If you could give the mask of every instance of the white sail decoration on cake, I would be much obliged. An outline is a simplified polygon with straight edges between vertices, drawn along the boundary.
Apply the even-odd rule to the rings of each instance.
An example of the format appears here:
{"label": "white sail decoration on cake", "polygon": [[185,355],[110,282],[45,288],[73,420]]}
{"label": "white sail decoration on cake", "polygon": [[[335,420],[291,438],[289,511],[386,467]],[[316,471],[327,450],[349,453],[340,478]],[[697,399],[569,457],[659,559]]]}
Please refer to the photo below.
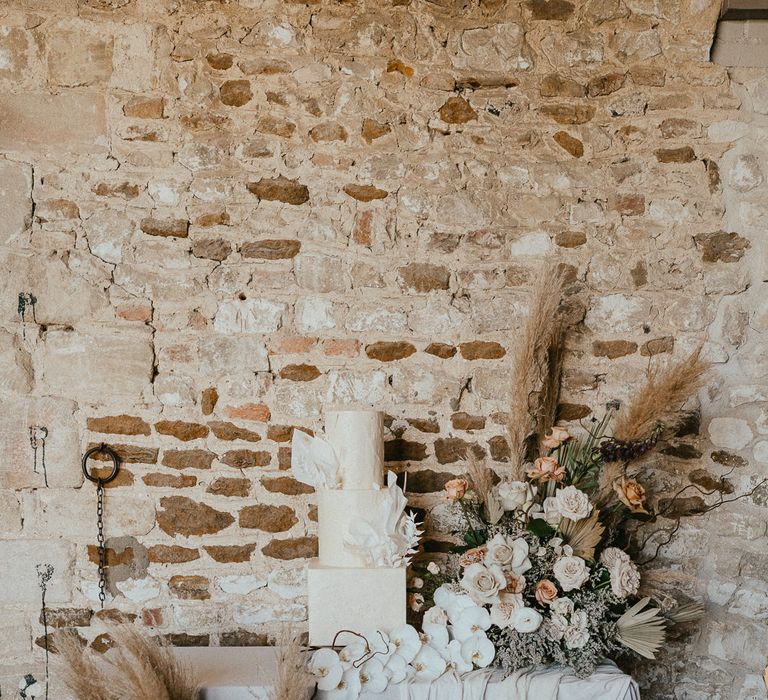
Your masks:
{"label": "white sail decoration on cake", "polygon": [[344,542],[347,547],[358,550],[366,560],[366,565],[378,567],[391,567],[408,566],[412,553],[415,553],[421,533],[413,515],[404,513],[407,502],[402,490],[396,485],[396,475],[392,472],[388,472],[388,487],[381,490],[381,496],[372,513],[354,517],[349,523]]}
{"label": "white sail decoration on cake", "polygon": [[318,558],[310,562],[308,574],[309,620],[310,645],[330,645],[339,630],[393,629],[405,623],[406,602],[405,569],[416,550],[421,533],[414,516],[405,512],[406,500],[402,489],[397,486],[395,474],[389,473],[384,487],[383,413],[371,410],[327,411],[324,434],[314,436],[295,430],[292,443],[292,468],[297,479],[314,487],[317,492],[318,520]]}

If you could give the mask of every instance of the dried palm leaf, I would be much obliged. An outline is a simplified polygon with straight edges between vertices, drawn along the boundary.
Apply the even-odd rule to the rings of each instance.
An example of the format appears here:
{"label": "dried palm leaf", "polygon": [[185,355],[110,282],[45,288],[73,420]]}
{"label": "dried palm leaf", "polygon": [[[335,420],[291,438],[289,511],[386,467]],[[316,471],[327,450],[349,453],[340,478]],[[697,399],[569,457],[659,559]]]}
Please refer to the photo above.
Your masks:
{"label": "dried palm leaf", "polygon": [[569,519],[563,519],[560,528],[568,545],[572,547],[574,554],[588,561],[594,561],[595,549],[601,543],[604,527],[599,520],[599,511],[595,508],[589,518],[573,521]]}
{"label": "dried palm leaf", "polygon": [[564,279],[561,271],[551,275],[543,274],[539,276],[540,284],[533,290],[528,316],[520,332],[516,333],[511,340],[513,358],[510,376],[510,397],[508,409],[507,429],[510,441],[512,476],[518,480],[523,477],[527,440],[536,427],[536,417],[541,410],[542,403],[541,394],[544,378],[549,375],[548,359],[554,338],[559,337],[560,321],[557,313],[561,302]]}
{"label": "dried palm leaf", "polygon": [[665,640],[666,620],[657,608],[646,608],[650,600],[649,598],[643,598],[621,616],[617,622],[618,633],[617,637],[618,641],[644,658],[653,659]]}
{"label": "dried palm leaf", "polygon": [[293,627],[287,626],[281,632],[277,640],[278,647],[277,654],[277,668],[275,684],[269,695],[271,700],[307,700],[314,685],[312,677],[307,671],[305,661],[306,648],[302,642],[301,634]]}
{"label": "dried palm leaf", "polygon": [[468,450],[467,460],[468,466],[467,478],[472,488],[484,506],[487,519],[490,524],[496,524],[504,514],[504,509],[494,487],[493,473],[487,466],[484,460],[480,460],[472,450]]}
{"label": "dried palm leaf", "polygon": [[684,405],[702,385],[705,374],[711,364],[701,358],[701,346],[689,355],[666,369],[661,371],[654,371],[650,374],[646,383],[629,404],[620,410],[613,432],[614,438],[626,442],[639,441],[651,435],[658,424],[662,424],[668,432],[676,429],[684,421],[685,413],[682,409]]}
{"label": "dried palm leaf", "polygon": [[689,622],[695,621],[703,617],[705,609],[703,605],[699,601],[686,604],[680,605],[670,612],[666,614],[666,618],[673,624],[683,624]]}

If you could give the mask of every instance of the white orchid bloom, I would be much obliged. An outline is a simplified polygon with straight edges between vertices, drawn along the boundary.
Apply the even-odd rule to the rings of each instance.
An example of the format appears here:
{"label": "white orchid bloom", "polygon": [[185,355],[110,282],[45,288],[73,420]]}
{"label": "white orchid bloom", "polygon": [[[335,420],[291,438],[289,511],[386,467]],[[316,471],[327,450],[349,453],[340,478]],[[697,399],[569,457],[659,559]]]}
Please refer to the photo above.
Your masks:
{"label": "white orchid bloom", "polygon": [[438,652],[430,646],[427,645],[422,647],[411,663],[415,671],[414,678],[418,681],[433,681],[445,672],[446,666],[446,662]]}
{"label": "white orchid bloom", "polygon": [[473,607],[476,605],[469,596],[463,593],[456,593],[444,585],[435,591],[433,595],[433,599],[436,605],[444,610],[452,623],[464,608]]}
{"label": "white orchid bloom", "polygon": [[453,640],[448,644],[449,660],[449,668],[451,668],[460,674],[469,672],[473,669],[473,665],[471,661],[466,661],[462,655],[462,643],[458,640]]}
{"label": "white orchid bloom", "polygon": [[448,623],[448,617],[446,611],[436,605],[426,611],[423,618],[423,624],[433,624],[446,626]]}
{"label": "white orchid bloom", "polygon": [[353,667],[345,671],[338,685],[333,689],[329,691],[326,696],[328,700],[357,700],[361,691],[361,684],[359,671]]}
{"label": "white orchid bloom", "polygon": [[403,657],[396,653],[393,653],[387,660],[383,671],[391,683],[395,684],[403,682],[408,674],[408,664]]}
{"label": "white orchid bloom", "polygon": [[468,638],[461,643],[461,655],[465,662],[473,664],[479,668],[487,667],[493,660],[495,656],[495,649],[493,644],[484,633],[477,633]]}
{"label": "white orchid bloom", "polygon": [[362,665],[359,672],[359,676],[362,689],[374,693],[380,693],[384,691],[388,684],[388,679],[385,673],[383,664],[378,658],[374,657]]}
{"label": "white orchid bloom", "polygon": [[345,670],[349,668],[357,661],[367,655],[368,651],[364,640],[356,638],[345,646],[338,654],[342,666]]}
{"label": "white orchid bloom", "polygon": [[423,643],[430,645],[437,649],[447,646],[449,641],[449,635],[447,627],[443,625],[428,623],[422,623],[422,633],[421,638]]}
{"label": "white orchid bloom", "polygon": [[341,681],[344,671],[339,655],[333,650],[329,648],[320,648],[311,657],[308,667],[309,672],[317,679],[317,685],[320,690],[329,691],[336,688]]}
{"label": "white orchid bloom", "polygon": [[489,611],[482,607],[476,606],[471,608],[467,608],[460,613],[454,622],[452,630],[454,638],[462,642],[469,637],[479,632],[483,632],[489,628],[491,624],[491,619]]}
{"label": "white orchid bloom", "polygon": [[398,627],[391,632],[390,637],[390,641],[395,647],[394,653],[402,656],[406,663],[411,663],[421,648],[421,641],[418,633],[415,628],[407,624]]}

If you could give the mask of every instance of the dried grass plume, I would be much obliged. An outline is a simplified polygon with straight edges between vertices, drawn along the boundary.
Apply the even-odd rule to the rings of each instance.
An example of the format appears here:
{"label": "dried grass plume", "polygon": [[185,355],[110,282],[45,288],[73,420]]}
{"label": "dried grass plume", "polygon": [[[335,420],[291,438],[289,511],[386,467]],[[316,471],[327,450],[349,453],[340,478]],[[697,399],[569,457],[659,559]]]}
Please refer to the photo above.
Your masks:
{"label": "dried grass plume", "polygon": [[95,659],[93,652],[83,649],[78,637],[73,634],[63,635],[57,641],[57,650],[61,659],[60,674],[64,684],[77,700],[193,700],[200,700],[200,687],[193,670],[177,658],[168,644],[156,638],[145,637],[137,629],[127,626],[111,628],[109,633],[115,644],[109,653]]}
{"label": "dried grass plume", "polygon": [[700,346],[689,355],[663,370],[651,372],[646,383],[627,405],[621,408],[617,417],[613,432],[615,438],[628,442],[645,438],[652,432],[657,423],[662,423],[667,431],[673,431],[681,424],[685,417],[683,406],[698,390],[703,384],[704,376],[710,367],[710,363],[701,358],[702,347]]}
{"label": "dried grass plume", "polygon": [[[550,367],[550,358],[554,343],[562,340],[559,310],[563,292],[564,276],[559,270],[552,274],[543,273],[538,277],[539,281],[532,294],[528,316],[521,330],[512,337],[511,349],[513,358],[510,376],[510,391],[507,427],[510,442],[512,477],[517,479],[522,478],[528,439],[535,429],[539,421],[544,419],[544,406],[549,406],[558,395],[551,383],[546,381],[552,374]],[[559,369],[556,380],[559,386]]]}
{"label": "dried grass plume", "polygon": [[314,682],[306,667],[306,657],[307,650],[302,641],[301,633],[293,627],[287,626],[281,632],[276,641],[278,646],[277,653],[277,667],[274,687],[270,692],[269,696],[271,700],[305,700],[310,696],[314,686]]}

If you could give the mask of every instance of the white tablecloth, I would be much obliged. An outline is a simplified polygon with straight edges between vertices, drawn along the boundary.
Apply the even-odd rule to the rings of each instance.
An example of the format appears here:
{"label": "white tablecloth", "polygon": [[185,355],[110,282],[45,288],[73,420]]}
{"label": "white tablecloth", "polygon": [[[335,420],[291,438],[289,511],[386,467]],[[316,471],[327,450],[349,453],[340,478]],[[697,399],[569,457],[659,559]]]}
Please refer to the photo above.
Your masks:
{"label": "white tablecloth", "polygon": [[[484,670],[466,674],[461,680],[447,673],[433,683],[396,684],[380,694],[363,693],[360,700],[640,700],[637,684],[612,663],[604,663],[590,679],[580,680],[565,670],[551,669],[543,671],[517,673],[503,680],[501,672]],[[273,649],[266,647],[180,648],[176,653],[197,671],[203,683],[205,700],[266,700],[275,670],[275,654]],[[322,698],[324,694],[319,692],[316,698]]]}

